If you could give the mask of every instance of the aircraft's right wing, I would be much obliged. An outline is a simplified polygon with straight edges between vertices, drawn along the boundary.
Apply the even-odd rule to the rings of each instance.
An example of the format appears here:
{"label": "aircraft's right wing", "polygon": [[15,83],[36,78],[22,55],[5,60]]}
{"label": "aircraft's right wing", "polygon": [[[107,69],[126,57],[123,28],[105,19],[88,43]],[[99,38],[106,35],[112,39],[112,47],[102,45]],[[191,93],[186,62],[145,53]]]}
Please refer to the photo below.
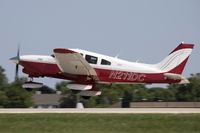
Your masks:
{"label": "aircraft's right wing", "polygon": [[65,73],[77,75],[82,75],[93,76],[97,76],[96,71],[90,65],[83,57],[81,54],[71,50],[67,49],[57,48],[58,49],[54,49],[54,54],[58,65],[62,72]]}

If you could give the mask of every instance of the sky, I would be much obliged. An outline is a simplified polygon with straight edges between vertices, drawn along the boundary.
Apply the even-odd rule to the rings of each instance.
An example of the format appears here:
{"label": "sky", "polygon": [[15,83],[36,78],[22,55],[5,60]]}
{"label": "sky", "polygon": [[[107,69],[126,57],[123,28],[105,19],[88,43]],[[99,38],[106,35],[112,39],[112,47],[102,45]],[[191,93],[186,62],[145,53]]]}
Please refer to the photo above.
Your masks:
{"label": "sky", "polygon": [[[58,47],[67,48],[76,48],[83,49],[111,56],[119,55],[119,58],[125,59],[131,61],[137,61],[145,63],[156,63],[160,61],[170,53],[176,46],[182,42],[195,44],[195,48],[185,69],[183,75],[187,77],[192,73],[200,73],[200,0],[0,0],[0,64],[6,71],[7,76],[10,82],[14,80],[15,66],[8,59],[16,55],[18,42],[20,44],[21,50],[20,54],[25,55],[30,54],[49,55],[53,53],[53,49]],[[42,78],[35,81],[43,82],[47,85],[52,86],[61,80]],[[24,76],[26,75],[20,72],[20,76]]]}

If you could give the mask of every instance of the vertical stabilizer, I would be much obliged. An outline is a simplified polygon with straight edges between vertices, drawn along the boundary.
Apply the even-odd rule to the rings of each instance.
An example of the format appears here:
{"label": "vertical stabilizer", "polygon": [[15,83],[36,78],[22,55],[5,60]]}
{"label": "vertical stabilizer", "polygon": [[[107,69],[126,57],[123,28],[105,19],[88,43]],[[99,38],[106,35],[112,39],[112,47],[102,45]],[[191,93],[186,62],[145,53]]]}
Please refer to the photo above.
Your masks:
{"label": "vertical stabilizer", "polygon": [[160,68],[160,70],[165,72],[178,74],[182,74],[183,71],[186,64],[191,53],[194,46],[194,44],[185,44],[181,43],[183,44],[178,45],[168,56],[159,63],[156,65],[159,70]]}

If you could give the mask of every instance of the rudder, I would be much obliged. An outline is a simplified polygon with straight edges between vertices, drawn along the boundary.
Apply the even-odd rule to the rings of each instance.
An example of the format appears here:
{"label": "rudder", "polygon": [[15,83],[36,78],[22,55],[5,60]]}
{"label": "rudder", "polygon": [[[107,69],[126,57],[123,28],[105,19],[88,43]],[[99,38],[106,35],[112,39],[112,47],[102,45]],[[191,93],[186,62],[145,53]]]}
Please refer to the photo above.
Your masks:
{"label": "rudder", "polygon": [[182,74],[183,71],[186,64],[191,53],[194,46],[194,44],[184,44],[182,43],[176,47],[167,57],[160,62],[161,63],[156,64],[157,68],[161,70],[162,71],[170,73],[181,74]]}

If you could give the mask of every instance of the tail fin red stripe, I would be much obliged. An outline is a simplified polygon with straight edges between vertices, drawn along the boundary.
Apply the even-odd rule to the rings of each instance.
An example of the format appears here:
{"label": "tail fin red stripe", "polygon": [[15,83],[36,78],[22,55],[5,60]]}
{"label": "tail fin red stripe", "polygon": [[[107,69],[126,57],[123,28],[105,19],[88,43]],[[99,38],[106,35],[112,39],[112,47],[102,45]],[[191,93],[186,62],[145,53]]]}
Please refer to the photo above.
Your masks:
{"label": "tail fin red stripe", "polygon": [[193,49],[194,45],[195,44],[181,44],[175,48],[169,55],[176,51],[181,50],[179,49],[184,49],[188,48]]}
{"label": "tail fin red stripe", "polygon": [[187,58],[180,64],[173,69],[168,72],[169,73],[171,73],[182,74],[182,73],[187,62],[189,58],[190,57]]}

